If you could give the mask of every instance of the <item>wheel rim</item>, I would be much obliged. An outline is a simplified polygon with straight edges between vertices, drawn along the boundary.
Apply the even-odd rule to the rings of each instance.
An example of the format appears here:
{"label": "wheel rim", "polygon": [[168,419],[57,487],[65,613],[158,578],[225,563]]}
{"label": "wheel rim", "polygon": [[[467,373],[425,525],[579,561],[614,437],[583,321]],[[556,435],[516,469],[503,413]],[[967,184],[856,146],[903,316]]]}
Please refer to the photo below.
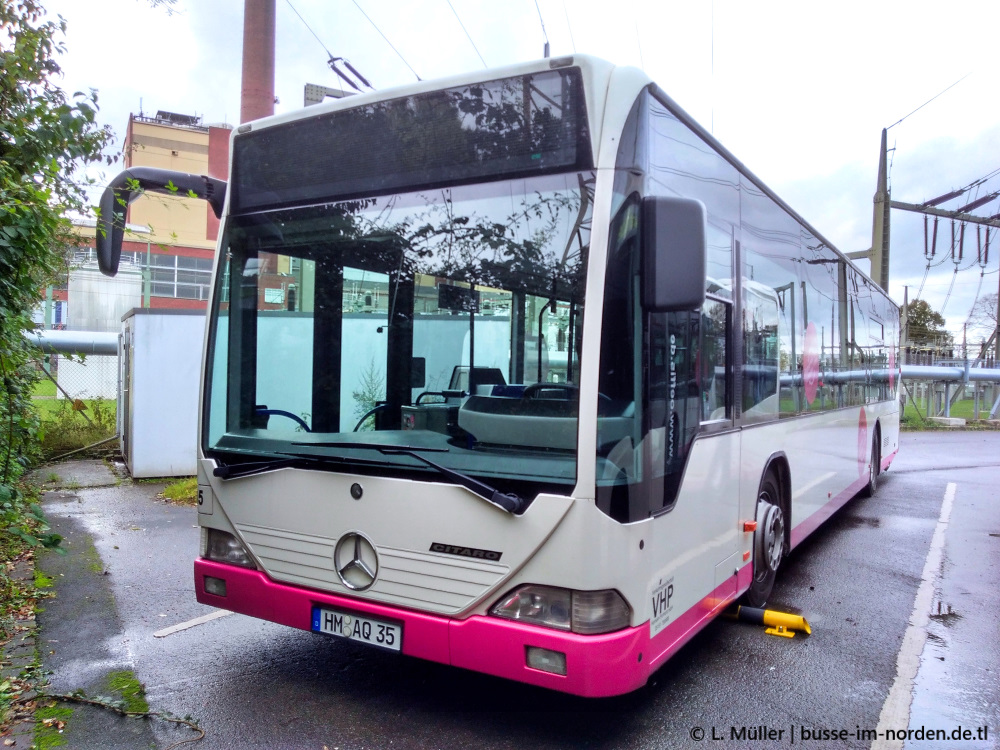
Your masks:
{"label": "wheel rim", "polygon": [[780,506],[773,503],[769,494],[765,492],[760,497],[758,503],[758,542],[757,557],[762,563],[759,576],[764,576],[778,570],[783,553],[784,543],[784,523],[783,514]]}

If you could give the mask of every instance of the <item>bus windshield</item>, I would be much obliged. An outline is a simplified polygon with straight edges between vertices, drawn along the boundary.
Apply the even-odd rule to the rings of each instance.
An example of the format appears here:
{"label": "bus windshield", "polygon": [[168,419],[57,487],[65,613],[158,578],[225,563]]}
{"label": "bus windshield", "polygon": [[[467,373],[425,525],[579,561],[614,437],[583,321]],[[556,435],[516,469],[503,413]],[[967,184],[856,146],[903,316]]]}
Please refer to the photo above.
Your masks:
{"label": "bus windshield", "polygon": [[424,451],[440,466],[490,479],[497,486],[515,486],[521,482],[570,488],[575,480],[580,344],[594,173],[574,172],[395,194],[240,215],[228,220],[212,311],[203,436],[205,454],[228,463],[294,456],[334,461],[341,470],[441,478],[410,453]]}

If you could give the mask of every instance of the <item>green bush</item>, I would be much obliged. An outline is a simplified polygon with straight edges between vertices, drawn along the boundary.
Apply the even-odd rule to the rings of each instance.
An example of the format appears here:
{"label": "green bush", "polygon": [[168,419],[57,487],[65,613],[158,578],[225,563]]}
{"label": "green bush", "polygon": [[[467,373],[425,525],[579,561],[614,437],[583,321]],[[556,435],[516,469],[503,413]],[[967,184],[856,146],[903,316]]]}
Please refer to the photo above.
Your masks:
{"label": "green bush", "polygon": [[74,408],[74,402],[67,399],[57,400],[37,400],[35,405],[40,415],[40,427],[38,434],[40,451],[43,459],[49,459],[65,453],[85,447],[114,436],[116,432],[116,401],[108,399],[85,400],[77,404],[86,407],[82,409]]}
{"label": "green bush", "polygon": [[[67,212],[85,211],[87,181],[80,169],[88,162],[100,161],[112,134],[97,124],[95,93],[67,95],[57,84],[61,72],[55,58],[62,48],[63,19],[49,21],[38,0],[0,0],[0,147],[0,557],[0,563],[10,563],[37,547],[58,545],[59,537],[49,532],[32,490],[24,483],[24,475],[40,456],[40,420],[32,398],[40,376],[32,360],[38,355],[22,334],[33,327],[30,314],[63,262],[65,248],[73,244]],[[10,565],[0,564],[0,638],[19,607],[26,588],[10,579]]]}

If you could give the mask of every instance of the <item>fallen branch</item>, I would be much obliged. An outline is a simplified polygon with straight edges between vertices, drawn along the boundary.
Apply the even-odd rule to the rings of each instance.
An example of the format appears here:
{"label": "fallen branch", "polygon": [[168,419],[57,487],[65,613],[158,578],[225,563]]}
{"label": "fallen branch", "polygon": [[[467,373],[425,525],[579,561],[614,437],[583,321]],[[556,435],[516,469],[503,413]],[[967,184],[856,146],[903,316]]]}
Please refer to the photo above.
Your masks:
{"label": "fallen branch", "polygon": [[199,741],[205,737],[205,731],[198,726],[195,721],[187,718],[179,718],[163,712],[149,711],[129,711],[123,707],[124,702],[100,697],[89,698],[80,691],[68,694],[50,693],[39,693],[37,698],[42,699],[46,698],[68,702],[73,702],[105,708],[127,717],[134,718],[153,718],[184,725],[197,732],[198,736],[176,742],[164,750],[171,750],[185,744]]}

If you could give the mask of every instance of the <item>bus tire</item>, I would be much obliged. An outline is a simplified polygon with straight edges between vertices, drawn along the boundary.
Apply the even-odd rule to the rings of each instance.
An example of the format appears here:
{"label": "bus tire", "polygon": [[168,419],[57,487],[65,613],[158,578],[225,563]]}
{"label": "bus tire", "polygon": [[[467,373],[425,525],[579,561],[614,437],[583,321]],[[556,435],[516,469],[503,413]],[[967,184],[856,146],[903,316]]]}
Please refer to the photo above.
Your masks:
{"label": "bus tire", "polygon": [[753,578],[750,587],[744,595],[745,602],[751,607],[764,607],[772,591],[778,569],[786,553],[785,516],[779,482],[773,472],[768,471],[763,478],[759,489],[756,512],[757,527],[754,534]]}
{"label": "bus tire", "polygon": [[876,428],[872,437],[872,441],[868,481],[862,491],[863,497],[874,497],[877,493],[881,465],[880,444],[880,430]]}

